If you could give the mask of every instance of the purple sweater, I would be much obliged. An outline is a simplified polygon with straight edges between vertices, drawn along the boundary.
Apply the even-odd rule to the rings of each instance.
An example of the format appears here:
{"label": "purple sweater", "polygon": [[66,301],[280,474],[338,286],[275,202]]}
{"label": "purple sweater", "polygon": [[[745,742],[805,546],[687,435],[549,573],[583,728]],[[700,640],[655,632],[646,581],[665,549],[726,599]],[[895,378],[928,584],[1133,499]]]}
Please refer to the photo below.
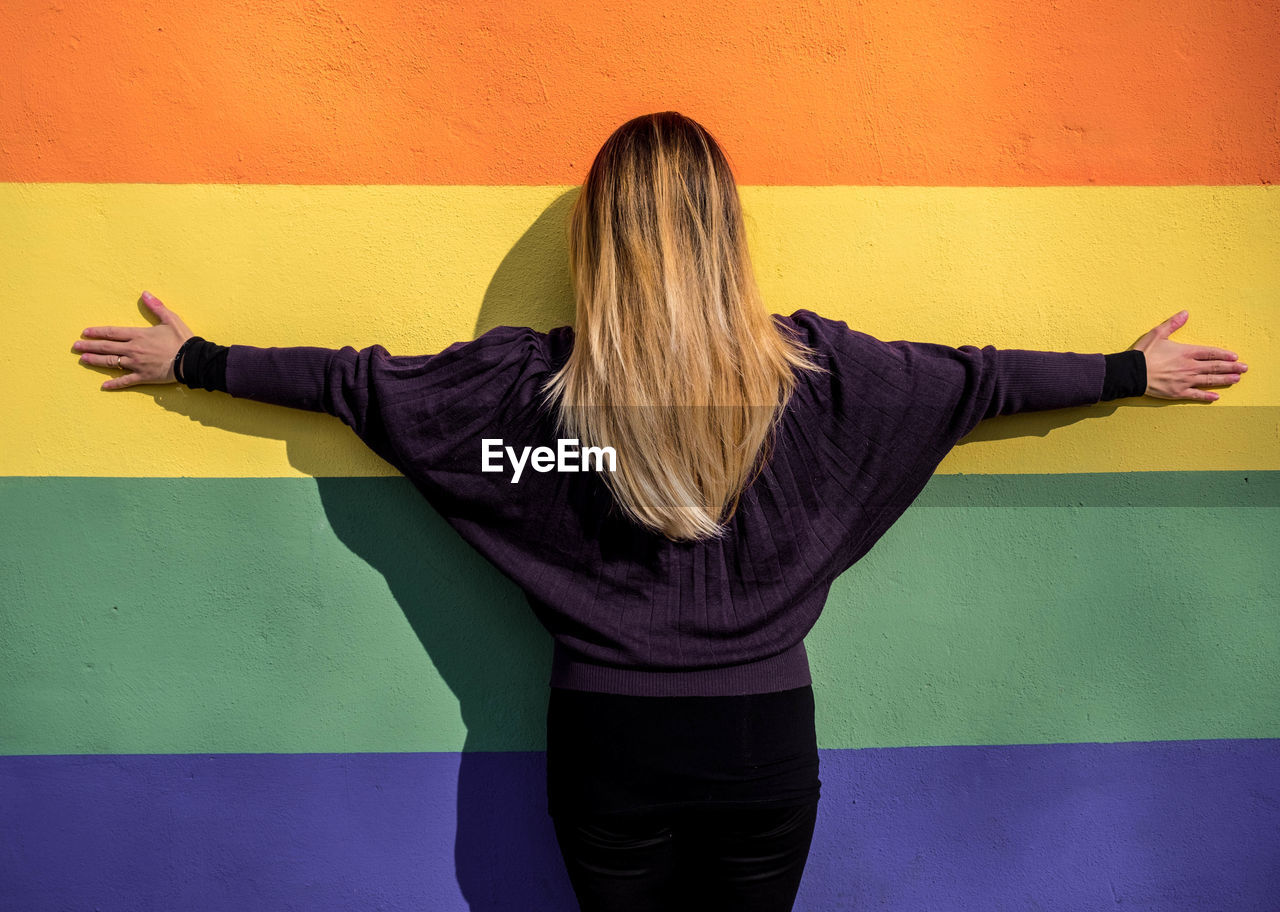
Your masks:
{"label": "purple sweater", "polygon": [[516,453],[527,447],[557,447],[554,422],[537,391],[573,348],[573,330],[501,326],[432,355],[392,356],[383,348],[256,347],[234,344],[225,351],[225,388],[233,396],[333,414],[406,476],[457,532],[524,591],[536,616],[554,638],[551,686],[639,695],[727,695],[778,691],[812,683],[803,639],[817,621],[834,579],[861,558],[912,503],[949,450],[984,418],[1026,411],[1089,405],[1101,401],[1111,356],[881,340],[805,309],[773,319],[816,350],[828,373],[805,372],[778,428],[772,457],[745,493],[723,539],[675,543],[620,516],[606,485],[596,473],[524,470],[517,483],[508,459],[501,472],[482,472],[482,439],[499,438]]}

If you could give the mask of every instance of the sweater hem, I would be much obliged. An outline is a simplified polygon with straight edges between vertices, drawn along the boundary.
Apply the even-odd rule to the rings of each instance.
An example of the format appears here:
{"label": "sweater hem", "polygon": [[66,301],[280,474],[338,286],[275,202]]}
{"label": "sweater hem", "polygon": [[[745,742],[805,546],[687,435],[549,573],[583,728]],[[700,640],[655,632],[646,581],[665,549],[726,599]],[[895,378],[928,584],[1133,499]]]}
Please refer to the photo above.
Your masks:
{"label": "sweater hem", "polygon": [[812,684],[807,654],[803,639],[784,651],[761,659],[735,665],[697,669],[647,670],[598,664],[575,654],[558,640],[554,641],[550,686],[571,689],[640,696],[731,696],[787,690]]}

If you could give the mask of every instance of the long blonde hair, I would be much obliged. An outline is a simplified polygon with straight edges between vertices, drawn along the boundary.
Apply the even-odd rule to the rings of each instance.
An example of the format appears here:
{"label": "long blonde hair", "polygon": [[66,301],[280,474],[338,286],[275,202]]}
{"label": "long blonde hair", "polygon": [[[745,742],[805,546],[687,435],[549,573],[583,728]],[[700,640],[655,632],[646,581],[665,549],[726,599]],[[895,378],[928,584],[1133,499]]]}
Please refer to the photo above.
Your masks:
{"label": "long blonde hair", "polygon": [[691,119],[670,111],[633,118],[615,131],[598,152],[571,213],[568,243],[576,306],[574,347],[567,361],[543,386],[549,401],[555,400],[559,434],[579,439],[580,446],[614,447],[617,470],[600,472],[619,506],[633,519],[677,542],[722,536],[743,491],[765,465],[781,415],[797,384],[794,368],[817,370],[811,350],[782,331],[767,311],[753,275],[736,184],[727,159],[709,132]]}

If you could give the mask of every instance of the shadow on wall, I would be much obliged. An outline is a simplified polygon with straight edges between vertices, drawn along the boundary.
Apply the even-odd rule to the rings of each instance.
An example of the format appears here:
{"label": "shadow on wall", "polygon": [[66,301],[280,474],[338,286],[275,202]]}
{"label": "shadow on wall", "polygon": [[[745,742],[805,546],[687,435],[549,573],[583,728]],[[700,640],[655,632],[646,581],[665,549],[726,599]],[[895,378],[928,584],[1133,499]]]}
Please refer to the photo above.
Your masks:
{"label": "shadow on wall", "polygon": [[568,264],[567,232],[571,209],[579,191],[575,188],[558,196],[529,227],[500,263],[485,293],[474,331],[473,338],[499,325],[527,326],[544,331],[557,326],[574,324],[575,304]]}
{"label": "shadow on wall", "polygon": [[[544,754],[530,751],[530,746],[544,747],[551,642],[517,588],[460,538],[405,479],[317,478],[317,487],[328,519],[339,540],[385,577],[390,591],[445,683],[457,698],[467,735],[459,761],[454,859],[458,884],[472,910],[575,908],[546,807]],[[494,756],[494,751],[525,750],[525,764]]]}
{"label": "shadow on wall", "polygon": [[[198,422],[240,434],[284,441],[290,465],[316,479],[318,493],[335,534],[348,548],[381,573],[437,671],[458,700],[467,735],[459,761],[455,855],[456,879],[471,911],[520,908],[576,908],[546,808],[544,753],[545,724],[552,641],[533,615],[520,589],[500,574],[445,523],[407,479],[328,477],[335,437],[343,433],[329,416],[299,412],[296,420],[280,422],[280,407],[226,397],[197,397],[170,387],[141,387],[134,391],[153,395],[158,404]],[[565,231],[576,188],[561,195],[533,222],[499,264],[486,292],[475,330],[476,336],[497,325],[525,325],[544,330],[574,322]],[[527,760],[512,779],[512,754],[496,758],[496,751],[521,751]],[[139,301],[139,310],[153,322],[148,309]],[[442,823],[424,820],[424,829]]]}
{"label": "shadow on wall", "polygon": [[[439,673],[457,698],[467,734],[459,768],[455,852],[456,878],[471,910],[575,907],[546,808],[544,755],[529,745],[544,746],[551,639],[538,623],[518,587],[503,577],[445,523],[405,478],[390,486],[385,479],[319,477],[329,467],[335,432],[328,416],[315,415],[317,423],[279,421],[278,407],[220,397],[194,397],[143,386],[159,404],[199,422],[246,435],[285,440],[290,465],[314,477],[333,531],[347,546],[381,574]],[[531,326],[542,330],[574,323],[574,302],[568,269],[566,229],[576,187],[561,195],[535,220],[499,264],[485,294],[474,336],[500,325]],[[1054,427],[1112,411],[1097,407],[1018,415],[987,422],[967,440],[1045,434]],[[513,780],[509,755],[497,764],[494,751],[524,751],[528,761]],[[774,312],[789,313],[807,302],[772,302]]]}

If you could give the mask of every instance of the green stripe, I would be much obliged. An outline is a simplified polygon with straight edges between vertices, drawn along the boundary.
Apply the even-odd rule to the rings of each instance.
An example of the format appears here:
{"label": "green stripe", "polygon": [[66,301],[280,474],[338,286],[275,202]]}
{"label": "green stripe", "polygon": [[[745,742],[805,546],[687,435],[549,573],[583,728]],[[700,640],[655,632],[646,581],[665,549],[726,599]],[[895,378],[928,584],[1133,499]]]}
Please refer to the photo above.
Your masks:
{"label": "green stripe", "polygon": [[[516,589],[455,535],[402,477],[279,479],[0,477],[0,580],[7,594],[0,609],[0,753],[336,752],[542,749],[550,643]],[[940,476],[866,557],[837,581],[825,612],[808,638],[815,676],[821,747],[1279,737],[1280,733],[1279,472],[1030,476]]]}
{"label": "green stripe", "polygon": [[933,477],[913,506],[946,507],[974,506],[1007,508],[1012,507],[1273,507],[1280,506],[1280,471],[1218,471],[1188,472],[1154,471],[1086,474],[1003,474],[991,475],[941,474]]}

